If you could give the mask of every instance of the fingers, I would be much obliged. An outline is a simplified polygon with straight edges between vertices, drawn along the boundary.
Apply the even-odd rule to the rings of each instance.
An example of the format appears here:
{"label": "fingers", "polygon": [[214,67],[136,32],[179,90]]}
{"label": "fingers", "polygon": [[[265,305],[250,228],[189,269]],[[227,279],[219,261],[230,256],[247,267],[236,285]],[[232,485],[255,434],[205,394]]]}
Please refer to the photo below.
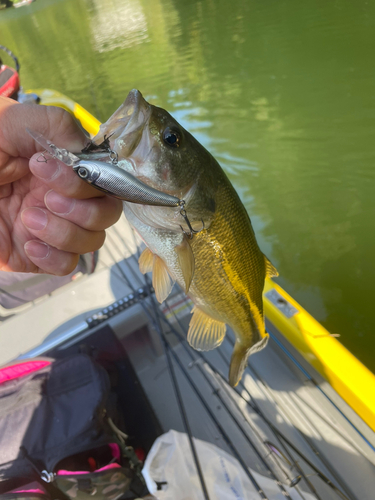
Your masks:
{"label": "fingers", "polygon": [[122,203],[118,200],[107,197],[84,200],[80,200],[64,197],[51,190],[45,196],[45,202],[46,208],[38,207],[26,208],[21,215],[22,222],[30,234],[39,239],[28,241],[24,246],[25,253],[31,261],[37,267],[37,271],[57,275],[65,275],[73,271],[78,261],[78,255],[97,250],[104,244],[105,234],[104,229],[115,223],[122,213]]}
{"label": "fingers", "polygon": [[114,198],[107,197],[95,198],[88,200],[83,200],[67,198],[52,190],[46,193],[44,200],[46,206],[50,212],[79,226],[88,230],[100,231],[107,228],[117,222],[121,215],[122,211],[122,202]]}
{"label": "fingers", "polygon": [[11,157],[2,152],[0,147],[0,185],[6,185],[16,181],[28,174],[29,170],[29,164],[28,159],[20,157],[16,158]]}
{"label": "fingers", "polygon": [[72,253],[86,253],[97,250],[103,245],[105,238],[105,230],[100,230],[96,231],[88,230],[59,217],[42,208],[27,208],[21,213],[21,218],[24,225],[32,235],[56,249]]}
{"label": "fingers", "polygon": [[35,271],[59,276],[63,276],[71,273],[76,268],[79,259],[79,255],[68,252],[61,251],[37,240],[30,240],[24,246],[25,252],[29,259],[36,267]]}
{"label": "fingers", "polygon": [[105,239],[105,230],[118,220],[122,212],[122,201],[109,197],[87,184],[78,177],[71,168],[54,159],[43,161],[38,161],[39,153],[30,160],[30,169],[33,174],[43,181],[35,192],[35,197],[42,204],[38,207],[32,206],[22,211],[21,219],[29,234],[38,239],[27,242],[24,248],[28,257],[41,271],[61,275],[70,273],[77,262],[77,255],[97,250],[101,247]]}

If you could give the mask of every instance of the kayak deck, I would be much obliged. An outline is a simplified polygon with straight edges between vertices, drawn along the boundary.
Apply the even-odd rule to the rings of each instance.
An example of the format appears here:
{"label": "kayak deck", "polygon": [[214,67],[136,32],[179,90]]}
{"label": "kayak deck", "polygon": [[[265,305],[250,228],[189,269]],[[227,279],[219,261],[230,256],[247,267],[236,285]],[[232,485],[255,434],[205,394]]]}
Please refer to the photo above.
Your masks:
{"label": "kayak deck", "polygon": [[[110,327],[123,346],[140,384],[163,431],[171,429],[185,431],[175,394],[168,361],[163,348],[163,338],[171,345],[174,371],[192,433],[196,437],[215,444],[234,454],[220,426],[243,461],[254,470],[267,476],[274,475],[285,485],[298,475],[305,475],[296,487],[297,498],[304,498],[304,491],[324,500],[342,498],[371,500],[375,486],[375,441],[373,432],[323,378],[293,347],[273,324],[266,322],[271,338],[266,349],[250,357],[250,364],[240,385],[233,391],[226,382],[232,345],[230,334],[219,349],[204,354],[196,352],[183,341],[190,318],[190,301],[177,289],[164,306],[157,305],[157,311],[163,310],[165,314],[155,313],[155,300],[146,291],[144,276],[139,273],[136,254],[137,244],[123,216],[108,232],[106,244],[100,252],[98,265],[95,272],[65,286],[4,322],[0,337],[0,364],[22,355],[26,357],[57,352],[61,355],[70,347],[92,339],[101,329]],[[291,470],[285,461],[269,450],[270,443],[296,465]],[[345,495],[341,496],[318,476],[314,467]],[[160,337],[157,331],[157,321],[161,322],[164,337]]]}

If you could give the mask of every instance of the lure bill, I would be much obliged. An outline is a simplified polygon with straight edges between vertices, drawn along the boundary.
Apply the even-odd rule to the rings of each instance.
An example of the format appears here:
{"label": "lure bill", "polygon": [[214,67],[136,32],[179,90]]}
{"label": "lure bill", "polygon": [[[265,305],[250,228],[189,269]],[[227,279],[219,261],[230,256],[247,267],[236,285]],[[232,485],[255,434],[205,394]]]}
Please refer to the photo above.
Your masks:
{"label": "lure bill", "polygon": [[43,135],[37,132],[33,131],[26,127],[26,130],[30,136],[50,154],[50,155],[59,160],[68,166],[73,166],[80,162],[80,159],[72,153],[65,149],[59,148],[50,141],[46,139]]}

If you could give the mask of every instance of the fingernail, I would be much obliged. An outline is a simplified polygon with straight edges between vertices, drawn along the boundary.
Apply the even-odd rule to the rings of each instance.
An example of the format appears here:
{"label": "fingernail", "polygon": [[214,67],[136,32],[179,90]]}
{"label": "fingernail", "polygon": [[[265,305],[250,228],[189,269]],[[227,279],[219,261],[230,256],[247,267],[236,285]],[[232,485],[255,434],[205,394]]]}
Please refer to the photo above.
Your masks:
{"label": "fingernail", "polygon": [[50,254],[50,247],[46,243],[34,240],[32,240],[25,243],[24,248],[26,253],[29,257],[34,258],[42,259],[47,258]]}
{"label": "fingernail", "polygon": [[32,230],[41,230],[45,228],[47,224],[48,218],[47,213],[43,209],[37,208],[28,208],[23,211],[21,215],[22,221],[26,227]]}
{"label": "fingernail", "polygon": [[45,203],[48,209],[52,212],[58,215],[67,215],[71,213],[74,208],[76,204],[76,200],[74,199],[64,197],[52,190],[45,195]]}
{"label": "fingernail", "polygon": [[51,159],[46,156],[47,160],[48,161],[44,161],[42,157],[39,161],[40,155],[36,158],[34,157],[30,162],[30,168],[33,174],[42,179],[47,180],[51,180],[58,176],[60,169],[60,164],[56,159]]}

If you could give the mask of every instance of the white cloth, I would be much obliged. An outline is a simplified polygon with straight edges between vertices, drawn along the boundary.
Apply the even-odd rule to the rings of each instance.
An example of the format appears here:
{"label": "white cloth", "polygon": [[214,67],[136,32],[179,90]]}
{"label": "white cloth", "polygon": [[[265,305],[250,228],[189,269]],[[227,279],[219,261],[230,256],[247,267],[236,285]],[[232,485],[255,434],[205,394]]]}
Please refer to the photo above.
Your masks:
{"label": "white cloth", "polygon": [[[192,455],[187,434],[172,430],[156,439],[147,457],[142,471],[150,493],[154,495],[158,500],[204,500],[199,478]],[[194,438],[196,448],[208,493],[211,500],[259,500],[260,496],[241,466],[236,459],[221,449],[212,444]],[[251,473],[269,500],[286,500],[275,481],[249,469]],[[300,500],[300,495],[292,488],[285,487],[292,499]],[[303,492],[305,500],[314,500],[313,496]],[[167,482],[158,491],[156,483],[162,483]]]}

